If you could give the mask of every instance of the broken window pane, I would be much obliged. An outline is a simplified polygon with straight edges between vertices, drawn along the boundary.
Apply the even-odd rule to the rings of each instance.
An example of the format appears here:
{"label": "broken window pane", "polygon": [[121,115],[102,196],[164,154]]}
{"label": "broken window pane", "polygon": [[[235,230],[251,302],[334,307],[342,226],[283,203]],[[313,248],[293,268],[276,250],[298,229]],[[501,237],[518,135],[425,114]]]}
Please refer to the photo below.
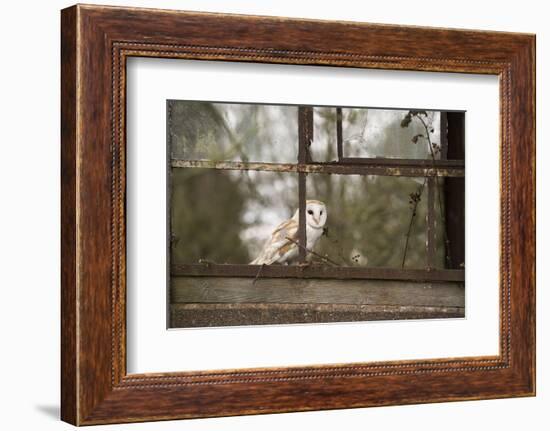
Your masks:
{"label": "broken window pane", "polygon": [[[372,108],[342,108],[342,146],[344,158],[385,158],[438,160],[446,158],[447,151],[446,144],[441,142],[441,113],[437,111],[399,110]],[[333,107],[314,107],[314,137],[309,148],[312,162],[331,162],[338,160],[337,139],[337,109]]]}
{"label": "broken window pane", "polygon": [[351,108],[342,108],[343,144],[343,156],[349,158],[357,157],[364,158],[440,159],[441,153],[440,113],[436,111],[421,111]]}

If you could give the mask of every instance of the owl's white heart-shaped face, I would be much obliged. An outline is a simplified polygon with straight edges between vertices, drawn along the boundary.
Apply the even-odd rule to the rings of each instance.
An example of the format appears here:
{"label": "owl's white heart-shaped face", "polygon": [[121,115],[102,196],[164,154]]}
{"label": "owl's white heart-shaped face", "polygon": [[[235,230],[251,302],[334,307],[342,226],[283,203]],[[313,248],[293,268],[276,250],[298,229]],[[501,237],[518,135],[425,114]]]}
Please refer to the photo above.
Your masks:
{"label": "owl's white heart-shaped face", "polygon": [[306,203],[306,221],[307,225],[313,228],[318,229],[322,228],[325,226],[327,219],[327,212],[325,204],[323,202],[315,200],[307,200]]}

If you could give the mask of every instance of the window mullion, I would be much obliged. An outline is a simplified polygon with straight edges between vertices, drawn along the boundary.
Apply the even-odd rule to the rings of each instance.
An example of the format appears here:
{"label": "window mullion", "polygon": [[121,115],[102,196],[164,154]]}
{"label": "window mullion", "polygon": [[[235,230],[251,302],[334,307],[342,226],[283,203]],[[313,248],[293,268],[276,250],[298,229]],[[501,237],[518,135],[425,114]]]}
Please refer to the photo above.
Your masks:
{"label": "window mullion", "polygon": [[[465,253],[465,234],[464,230],[465,222],[465,200],[464,189],[465,185],[464,178],[445,178],[443,191],[444,195],[445,208],[446,250],[446,268],[463,268]],[[464,160],[465,154],[465,117],[463,113],[447,112],[447,127],[448,157],[452,159],[460,159]]]}
{"label": "window mullion", "polygon": [[[309,151],[309,147],[313,139],[313,107],[301,106],[298,109],[298,164],[307,164],[310,160]],[[299,262],[306,262],[307,250],[307,246],[306,225],[305,221],[306,217],[306,181],[307,173],[300,171],[298,180],[299,196],[299,220],[298,241],[300,245],[299,250]]]}
{"label": "window mullion", "polygon": [[441,147],[440,154],[440,160],[448,160],[448,151],[447,128],[447,112],[442,111],[440,114],[440,149]]}
{"label": "window mullion", "polygon": [[306,258],[306,249],[307,245],[306,226],[305,220],[306,202],[306,173],[301,172],[299,175],[299,220],[298,241],[300,245],[299,250],[299,262],[305,262]]}
{"label": "window mullion", "polygon": [[436,201],[435,197],[437,182],[437,178],[433,177],[429,177],[427,181],[428,190],[427,209],[426,217],[427,223],[427,237],[426,241],[427,261],[427,266],[430,270],[436,267],[436,228],[435,224],[436,222],[435,211]]}
{"label": "window mullion", "polygon": [[343,108],[340,107],[336,108],[336,119],[337,141],[337,150],[338,160],[340,163],[343,159],[343,140],[342,117],[342,109]]}

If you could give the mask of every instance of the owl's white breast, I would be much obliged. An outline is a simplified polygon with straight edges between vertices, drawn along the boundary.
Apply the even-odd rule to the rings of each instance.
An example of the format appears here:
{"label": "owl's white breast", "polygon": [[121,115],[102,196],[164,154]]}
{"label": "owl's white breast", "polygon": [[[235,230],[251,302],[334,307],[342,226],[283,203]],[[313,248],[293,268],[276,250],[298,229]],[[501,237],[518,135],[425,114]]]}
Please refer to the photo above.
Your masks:
{"label": "owl's white breast", "polygon": [[308,225],[306,227],[307,244],[307,248],[311,250],[315,245],[318,239],[322,236],[323,232],[323,228],[314,228]]}

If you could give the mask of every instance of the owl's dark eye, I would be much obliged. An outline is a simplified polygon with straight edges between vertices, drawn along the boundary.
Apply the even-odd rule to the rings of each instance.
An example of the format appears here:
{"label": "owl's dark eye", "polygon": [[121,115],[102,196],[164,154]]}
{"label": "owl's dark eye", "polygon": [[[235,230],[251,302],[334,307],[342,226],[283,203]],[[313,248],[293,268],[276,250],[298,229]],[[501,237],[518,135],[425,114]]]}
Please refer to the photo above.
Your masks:
{"label": "owl's dark eye", "polygon": [[309,213],[307,214],[313,215],[313,211],[311,210],[306,211]]}
{"label": "owl's dark eye", "polygon": [[323,213],[322,209],[320,212],[320,215],[324,214]]}

